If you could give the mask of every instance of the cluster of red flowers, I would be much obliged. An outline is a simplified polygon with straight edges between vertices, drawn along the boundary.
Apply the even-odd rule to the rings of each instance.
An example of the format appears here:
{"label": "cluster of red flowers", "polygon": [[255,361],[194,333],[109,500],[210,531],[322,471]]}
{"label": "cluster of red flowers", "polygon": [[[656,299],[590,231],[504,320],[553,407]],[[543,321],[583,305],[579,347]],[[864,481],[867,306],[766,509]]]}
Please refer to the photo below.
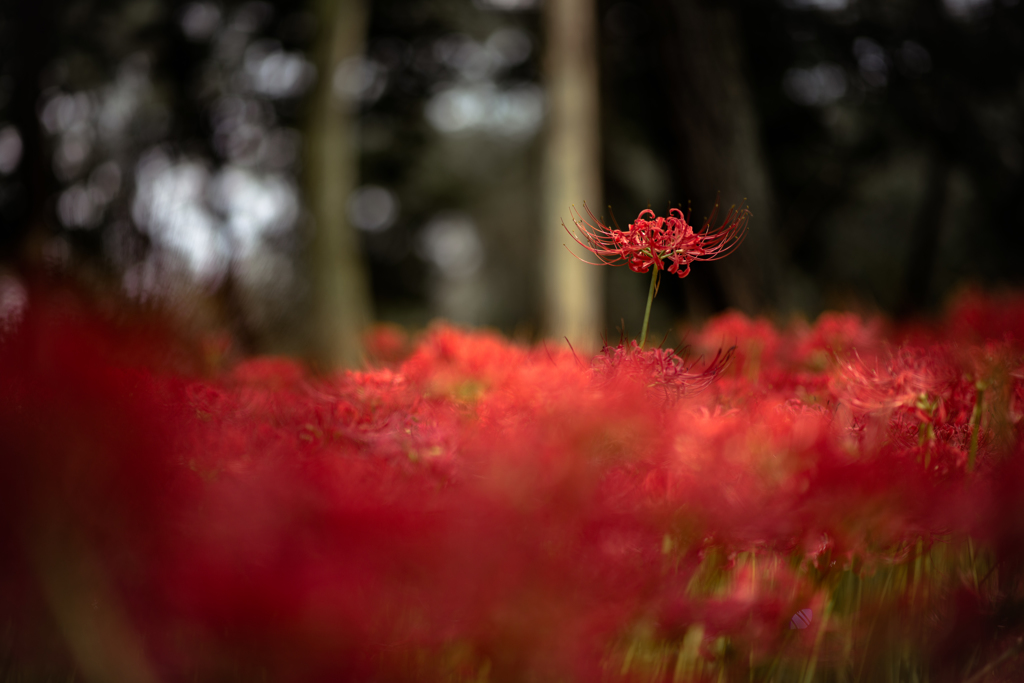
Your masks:
{"label": "cluster of red flowers", "polygon": [[565,229],[576,242],[598,258],[601,264],[609,265],[625,264],[636,273],[648,273],[652,266],[657,270],[665,269],[665,260],[669,263],[667,271],[682,278],[688,276],[692,262],[718,260],[732,253],[741,243],[745,235],[750,215],[744,206],[730,208],[721,226],[714,226],[718,206],[717,201],[711,213],[697,233],[679,208],[670,209],[668,217],[659,217],[650,209],[642,210],[636,220],[630,224],[627,231],[611,228],[600,221],[585,206],[590,222],[577,213],[573,220],[581,235]]}
{"label": "cluster of red flowers", "polygon": [[1024,299],[964,298],[942,324],[906,328],[842,313],[781,330],[768,322],[729,313],[692,332],[691,362],[664,350],[610,349],[590,361],[554,345],[520,347],[494,335],[436,326],[412,343],[392,329],[375,332],[370,346],[377,367],[321,378],[284,359],[252,359],[215,372],[152,329],[117,326],[60,299],[33,293],[21,324],[0,341],[0,625],[0,661],[12,680],[78,675],[88,680],[787,680],[910,678],[959,681],[985,670],[992,680],[1019,680],[1024,594]]}

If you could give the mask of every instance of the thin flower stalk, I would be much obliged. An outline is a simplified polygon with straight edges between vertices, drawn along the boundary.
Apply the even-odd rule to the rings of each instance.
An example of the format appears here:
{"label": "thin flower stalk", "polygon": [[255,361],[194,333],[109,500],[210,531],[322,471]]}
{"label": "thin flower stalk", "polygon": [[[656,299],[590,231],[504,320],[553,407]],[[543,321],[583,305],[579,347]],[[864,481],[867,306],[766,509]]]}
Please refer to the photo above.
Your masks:
{"label": "thin flower stalk", "polygon": [[654,297],[656,293],[658,280],[660,271],[655,269],[652,275],[645,309],[640,342],[640,349],[644,349],[647,333],[650,313]]}
{"label": "thin flower stalk", "polygon": [[651,307],[662,270],[684,279],[689,275],[691,263],[720,260],[737,249],[745,237],[751,213],[743,204],[731,207],[720,224],[715,223],[719,205],[717,201],[699,230],[695,230],[679,208],[670,209],[668,216],[658,216],[650,209],[644,209],[625,231],[607,226],[584,205],[588,219],[576,211],[572,218],[576,231],[562,225],[575,242],[597,258],[597,263],[579,259],[592,265],[626,265],[634,272],[647,273],[653,270],[640,340],[640,350],[645,344]]}

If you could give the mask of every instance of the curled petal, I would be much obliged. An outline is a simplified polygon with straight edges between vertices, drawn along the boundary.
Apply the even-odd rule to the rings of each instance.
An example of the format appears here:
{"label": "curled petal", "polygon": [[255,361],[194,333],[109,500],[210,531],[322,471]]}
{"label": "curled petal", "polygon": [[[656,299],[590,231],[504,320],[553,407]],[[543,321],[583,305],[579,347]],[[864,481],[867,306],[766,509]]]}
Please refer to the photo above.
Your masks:
{"label": "curled petal", "polygon": [[717,260],[730,254],[741,244],[746,234],[750,213],[744,204],[731,207],[720,225],[715,225],[715,219],[719,206],[718,201],[698,232],[694,230],[680,209],[670,209],[668,217],[659,217],[650,209],[642,210],[626,231],[611,228],[603,223],[584,205],[589,221],[578,212],[572,218],[578,232],[565,229],[578,244],[597,257],[600,263],[595,265],[626,265],[635,272],[646,273],[653,267],[660,270],[665,269],[681,278],[687,277],[692,262]]}

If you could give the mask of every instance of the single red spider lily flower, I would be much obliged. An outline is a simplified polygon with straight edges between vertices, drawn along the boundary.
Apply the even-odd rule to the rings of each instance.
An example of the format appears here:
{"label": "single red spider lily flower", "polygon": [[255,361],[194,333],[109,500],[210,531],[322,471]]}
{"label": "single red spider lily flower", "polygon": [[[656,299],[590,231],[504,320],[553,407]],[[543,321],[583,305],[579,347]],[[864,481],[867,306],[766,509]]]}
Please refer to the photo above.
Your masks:
{"label": "single red spider lily flower", "polygon": [[695,393],[708,387],[725,369],[731,361],[735,348],[719,349],[711,361],[705,363],[702,358],[695,361],[680,357],[674,350],[661,348],[644,351],[634,342],[620,342],[615,348],[607,345],[593,358],[592,367],[598,376],[608,380],[623,376],[640,381],[648,388],[663,391],[667,403],[688,393]]}
{"label": "single red spider lily flower", "polygon": [[572,239],[599,258],[600,265],[620,265],[624,263],[634,272],[647,273],[652,266],[683,278],[688,276],[691,262],[718,260],[732,253],[744,240],[750,216],[749,210],[743,205],[730,208],[720,226],[713,226],[719,206],[718,201],[699,231],[695,231],[679,209],[671,209],[668,217],[659,217],[650,209],[643,210],[625,232],[605,225],[584,205],[590,221],[585,220],[578,211],[572,219],[580,234],[566,228]]}

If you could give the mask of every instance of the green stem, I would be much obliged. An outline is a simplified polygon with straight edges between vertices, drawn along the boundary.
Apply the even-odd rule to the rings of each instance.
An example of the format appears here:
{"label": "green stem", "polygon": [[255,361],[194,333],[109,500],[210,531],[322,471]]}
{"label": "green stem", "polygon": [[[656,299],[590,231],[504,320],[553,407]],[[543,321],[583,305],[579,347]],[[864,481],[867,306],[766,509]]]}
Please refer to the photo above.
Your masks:
{"label": "green stem", "polygon": [[1024,645],[1024,640],[1018,638],[1016,642],[1013,644],[997,658],[991,661],[979,671],[968,679],[966,683],[975,683],[980,681],[986,677],[989,673],[1005,660],[1015,655]]}
{"label": "green stem", "polygon": [[980,586],[978,578],[972,541],[969,536],[967,540],[969,558],[975,591],[980,593]]}
{"label": "green stem", "polygon": [[649,290],[642,329],[640,343],[640,350],[644,348],[647,334],[649,318],[653,300],[655,295],[656,285],[659,269],[655,266],[652,270],[652,277]]}
{"label": "green stem", "polygon": [[825,604],[821,620],[815,640],[810,660],[805,670],[803,678],[803,683],[812,683],[814,676],[823,636],[828,624],[832,609],[832,601],[831,597]]}
{"label": "green stem", "polygon": [[976,382],[976,390],[977,394],[976,403],[970,420],[971,430],[971,436],[967,466],[967,472],[973,471],[979,441],[982,413],[984,409],[984,395],[987,384],[980,380]]}
{"label": "green stem", "polygon": [[[855,681],[858,683],[862,680],[865,666],[870,653],[871,638],[881,610],[877,610],[872,618],[865,641],[865,651]],[[878,604],[884,607],[884,603],[888,593],[894,570],[890,569],[888,574],[879,599]]]}

